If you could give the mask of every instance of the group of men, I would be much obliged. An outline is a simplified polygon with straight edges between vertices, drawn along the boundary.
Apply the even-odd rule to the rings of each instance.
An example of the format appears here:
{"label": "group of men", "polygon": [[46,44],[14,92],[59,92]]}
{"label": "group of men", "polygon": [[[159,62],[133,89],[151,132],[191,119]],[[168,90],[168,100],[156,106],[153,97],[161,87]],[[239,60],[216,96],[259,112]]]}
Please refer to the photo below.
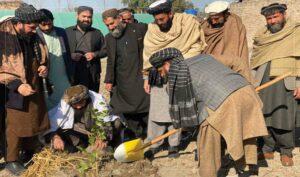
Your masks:
{"label": "group of men", "polygon": [[[109,145],[115,146],[126,140],[126,130],[131,131],[133,137],[139,137],[149,141],[169,130],[183,128],[198,127],[197,145],[200,176],[217,176],[225,146],[231,158],[245,165],[257,165],[257,159],[274,159],[274,151],[279,149],[282,166],[293,166],[294,133],[296,120],[297,101],[300,97],[298,62],[300,41],[298,41],[299,23],[288,20],[286,13],[287,8],[285,4],[274,3],[261,9],[261,14],[265,17],[267,25],[254,37],[253,54],[249,57],[245,27],[238,16],[230,12],[229,3],[222,1],[215,1],[204,8],[208,18],[199,22],[194,15],[172,12],[172,3],[167,0],[158,0],[149,6],[148,11],[154,18],[154,22],[149,24],[140,23],[135,19],[130,9],[110,9],[102,12],[102,20],[110,32],[104,37],[100,31],[92,27],[93,11],[92,7],[80,6],[77,10],[77,24],[66,29],[54,26],[54,17],[48,9],[36,10],[32,5],[24,4],[15,11],[15,16],[6,18],[0,21],[0,38],[1,58],[0,62],[1,116],[1,152],[5,157],[7,169],[16,174],[24,170],[24,166],[20,163],[21,157],[26,159],[36,152],[38,145],[30,142],[38,142],[41,136],[57,150],[76,151],[77,146],[88,146],[88,135],[95,123],[91,115],[91,109],[97,109],[101,112],[108,112],[103,119],[111,124],[106,127],[98,127],[104,129],[107,137],[94,140],[94,147],[102,149]],[[170,159],[179,157],[181,131],[168,137],[168,151]],[[100,59],[107,56],[107,67],[104,81],[106,90],[110,92],[110,101],[108,105],[99,91],[101,67]],[[257,93],[254,88],[288,72],[290,76]],[[161,150],[163,141],[151,146],[145,155],[152,157]],[[259,145],[260,152],[256,153]]]}

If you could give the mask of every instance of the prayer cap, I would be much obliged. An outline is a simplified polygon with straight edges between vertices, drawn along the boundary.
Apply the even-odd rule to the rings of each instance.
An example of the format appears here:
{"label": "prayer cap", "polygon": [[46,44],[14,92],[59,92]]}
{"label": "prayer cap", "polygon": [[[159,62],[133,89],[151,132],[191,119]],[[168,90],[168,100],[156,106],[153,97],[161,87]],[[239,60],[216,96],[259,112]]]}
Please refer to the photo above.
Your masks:
{"label": "prayer cap", "polygon": [[211,15],[220,13],[225,11],[229,9],[229,7],[230,3],[226,1],[216,1],[212,3],[211,3],[205,8],[205,12],[206,14],[210,14]]}
{"label": "prayer cap", "polygon": [[274,3],[272,4],[271,4],[262,8],[261,10],[261,14],[265,16],[272,12],[277,11],[275,10],[283,11],[287,10],[287,5],[285,4]]}
{"label": "prayer cap", "polygon": [[86,6],[79,6],[77,10],[77,14],[79,14],[85,11],[88,11],[93,14],[93,8]]}
{"label": "prayer cap", "polygon": [[86,86],[82,85],[78,85],[70,87],[65,91],[63,98],[63,99],[66,103],[71,105],[74,104],[75,104],[81,101],[89,98],[88,89]]}
{"label": "prayer cap", "polygon": [[102,18],[103,20],[110,17],[114,18],[114,19],[119,16],[119,11],[115,8],[111,8],[113,9],[109,9],[103,12],[102,14]]}
{"label": "prayer cap", "polygon": [[167,13],[171,11],[172,9],[172,3],[168,0],[160,0],[156,1],[150,5],[147,11],[149,14],[154,15],[162,13]]}
{"label": "prayer cap", "polygon": [[43,20],[48,21],[49,20],[53,21],[54,19],[53,15],[51,11],[47,9],[41,9],[39,10],[43,16]]}
{"label": "prayer cap", "polygon": [[31,5],[24,3],[22,3],[20,7],[15,10],[15,19],[23,23],[34,23],[39,22],[42,18],[42,14],[35,8]]}
{"label": "prayer cap", "polygon": [[175,58],[180,57],[182,58],[182,54],[178,49],[174,48],[165,48],[155,53],[150,57],[149,61],[153,67],[158,68],[162,67],[165,61],[171,60]]}

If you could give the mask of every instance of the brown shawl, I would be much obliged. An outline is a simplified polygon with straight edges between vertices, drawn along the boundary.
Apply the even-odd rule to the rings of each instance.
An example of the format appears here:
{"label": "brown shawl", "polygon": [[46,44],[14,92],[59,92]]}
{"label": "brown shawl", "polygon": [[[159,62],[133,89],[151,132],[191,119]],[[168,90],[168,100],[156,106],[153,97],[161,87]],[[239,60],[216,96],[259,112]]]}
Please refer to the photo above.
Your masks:
{"label": "brown shawl", "polygon": [[[17,109],[7,108],[7,129],[10,134],[12,132],[19,137],[30,137],[38,134],[48,129],[49,129],[49,121],[41,83],[38,77],[38,66],[47,64],[47,49],[45,45],[41,42],[39,38],[36,39],[38,43],[40,51],[39,50],[40,59],[38,60],[31,58],[30,59],[26,66],[27,67],[26,71],[24,61],[22,50],[18,39],[17,34],[10,20],[5,21],[0,23],[0,50],[1,54],[0,67],[0,83],[8,84],[16,79],[21,80],[22,83],[28,83],[36,90],[35,94],[23,98],[23,109]],[[28,56],[32,57],[36,55],[36,51],[28,51],[28,48],[25,47],[27,51]],[[17,102],[21,100],[13,99],[10,96],[9,101],[15,101]]]}
{"label": "brown shawl", "polygon": [[152,23],[148,25],[148,30],[145,36],[144,40],[144,44],[143,59],[144,59],[143,68],[146,69],[150,68],[151,66],[149,59],[152,54],[162,49],[172,47],[176,48],[181,51],[185,59],[190,58],[196,56],[201,53],[201,51],[205,48],[206,44],[204,38],[204,34],[200,24],[194,16],[186,14],[175,13],[173,18],[172,25],[171,29],[167,32],[161,32],[159,28],[156,24]]}
{"label": "brown shawl", "polygon": [[[24,61],[23,55],[19,43],[16,32],[11,21],[11,20],[8,19],[0,23],[0,78],[0,83],[8,84],[14,80],[19,79],[23,83],[27,83],[25,74]],[[47,49],[45,45],[40,41],[39,45],[41,50],[41,56],[40,65],[45,65],[47,60]]]}
{"label": "brown shawl", "polygon": [[247,40],[246,35],[246,30],[244,25],[243,24],[241,18],[236,15],[232,13],[230,13],[223,27],[217,29],[211,28],[211,27],[207,20],[203,21],[202,26],[203,29],[205,34],[205,40],[208,46],[206,47],[202,53],[205,54],[222,55],[226,55],[237,56],[243,60],[245,60],[248,65],[249,65],[249,57]]}
{"label": "brown shawl", "polygon": [[[221,137],[225,140],[227,152],[235,162],[240,159],[245,164],[253,165],[257,163],[257,154],[256,137],[265,136],[268,134],[261,108],[262,110],[262,103],[253,86],[249,85],[236,91],[229,96],[216,111],[208,110],[209,116],[200,126],[198,137],[198,153],[200,168],[199,167],[200,176],[211,177],[218,177],[217,173],[221,166],[221,160],[222,156],[221,151]],[[244,157],[244,159],[240,158]]]}
{"label": "brown shawl", "polygon": [[269,30],[265,27],[261,30],[255,35],[254,40],[253,51],[251,61],[251,68],[253,69],[266,63],[271,61],[271,65],[270,76],[278,76],[286,73],[287,72],[292,71],[292,76],[300,76],[300,62],[298,59],[300,56],[300,23],[295,22],[288,19],[286,24],[282,30],[278,32],[273,34],[269,32]]}

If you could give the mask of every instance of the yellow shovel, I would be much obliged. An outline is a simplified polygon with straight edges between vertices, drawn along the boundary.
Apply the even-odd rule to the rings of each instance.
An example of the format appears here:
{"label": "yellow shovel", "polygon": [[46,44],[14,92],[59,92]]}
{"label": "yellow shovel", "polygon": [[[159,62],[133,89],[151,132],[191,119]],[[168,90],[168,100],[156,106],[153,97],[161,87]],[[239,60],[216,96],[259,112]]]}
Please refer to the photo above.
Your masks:
{"label": "yellow shovel", "polygon": [[[157,137],[151,141],[145,144],[144,145],[141,139],[137,139],[123,143],[117,147],[117,148],[114,153],[114,157],[117,161],[122,162],[131,162],[143,159],[144,157],[144,150],[145,148],[157,143],[165,138],[166,138],[182,130],[180,129],[174,129],[162,135]],[[268,82],[254,89],[258,92],[263,89],[268,87],[289,76],[293,73],[289,72],[285,74],[277,77],[271,81]]]}
{"label": "yellow shovel", "polygon": [[157,143],[162,140],[176,133],[182,129],[174,129],[162,135],[157,137],[151,141],[145,144],[142,143],[144,142],[140,139],[137,139],[126,142],[118,146],[114,153],[114,157],[117,161],[122,162],[131,162],[143,159],[144,157],[144,149],[152,145]]}

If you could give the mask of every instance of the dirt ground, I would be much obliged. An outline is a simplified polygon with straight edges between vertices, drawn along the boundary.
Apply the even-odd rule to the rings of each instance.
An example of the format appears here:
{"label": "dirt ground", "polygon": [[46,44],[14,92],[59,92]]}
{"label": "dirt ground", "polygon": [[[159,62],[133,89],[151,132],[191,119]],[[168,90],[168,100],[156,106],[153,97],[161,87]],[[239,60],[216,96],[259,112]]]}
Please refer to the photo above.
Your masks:
{"label": "dirt ground", "polygon": [[[143,160],[138,162],[130,163],[119,163],[113,160],[105,165],[100,171],[100,175],[98,176],[105,177],[194,177],[199,176],[198,173],[197,162],[194,158],[195,156],[194,151],[196,147],[196,143],[192,141],[185,150],[180,152],[181,156],[176,159],[171,159],[167,157],[167,151],[163,151],[157,154],[154,160],[151,162],[147,160]],[[278,152],[276,154],[274,160],[263,161],[259,161],[258,175],[251,175],[245,174],[240,176],[248,176],[271,177],[300,177],[300,155],[299,148],[294,149],[294,158],[295,166],[291,167],[282,167],[280,161]],[[223,171],[229,171],[228,173],[224,173],[220,176],[228,176],[233,177],[238,176],[233,168],[229,168],[227,169],[223,169]],[[0,177],[15,177],[5,170],[0,170]],[[71,177],[75,175],[58,172],[52,176]]]}

